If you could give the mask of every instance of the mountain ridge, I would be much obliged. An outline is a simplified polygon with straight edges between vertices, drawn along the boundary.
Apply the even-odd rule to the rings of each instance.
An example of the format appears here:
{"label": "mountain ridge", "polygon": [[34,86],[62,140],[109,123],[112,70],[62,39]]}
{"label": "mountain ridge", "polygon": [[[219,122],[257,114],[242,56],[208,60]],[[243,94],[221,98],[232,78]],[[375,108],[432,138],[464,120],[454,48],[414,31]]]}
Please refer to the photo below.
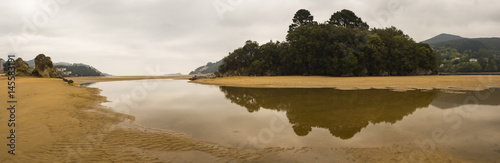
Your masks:
{"label": "mountain ridge", "polygon": [[193,71],[190,72],[189,75],[200,74],[210,74],[215,72],[219,70],[219,66],[223,64],[223,59],[220,60],[214,63],[210,62],[209,62],[205,65],[201,66],[197,68]]}
{"label": "mountain ridge", "polygon": [[439,47],[437,46],[446,47],[457,49],[458,52],[462,53],[467,50],[471,50],[472,51],[477,52],[480,50],[493,50],[500,51],[500,38],[498,37],[491,37],[471,38],[467,38],[456,35],[446,34],[443,33],[433,37],[424,41],[421,42],[423,43],[427,43],[433,47]]}
{"label": "mountain ridge", "polygon": [[465,38],[457,35],[455,35],[443,33],[438,35],[423,41],[421,42],[424,43],[432,44],[436,43],[448,41],[462,39],[464,39]]}

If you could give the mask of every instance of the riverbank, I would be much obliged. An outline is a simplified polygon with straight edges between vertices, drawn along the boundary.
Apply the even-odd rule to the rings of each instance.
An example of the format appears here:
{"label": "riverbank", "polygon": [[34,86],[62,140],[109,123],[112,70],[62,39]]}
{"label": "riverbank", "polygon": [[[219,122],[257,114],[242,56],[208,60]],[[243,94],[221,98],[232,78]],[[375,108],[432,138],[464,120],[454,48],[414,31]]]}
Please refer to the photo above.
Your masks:
{"label": "riverbank", "polygon": [[213,85],[224,86],[246,87],[269,88],[333,88],[346,90],[359,89],[387,89],[402,90],[425,89],[465,90],[483,90],[489,88],[500,88],[500,75],[475,75],[451,76],[398,76],[376,77],[334,77],[312,76],[289,76],[257,77],[229,77],[210,79],[203,79],[191,81],[193,83]]}

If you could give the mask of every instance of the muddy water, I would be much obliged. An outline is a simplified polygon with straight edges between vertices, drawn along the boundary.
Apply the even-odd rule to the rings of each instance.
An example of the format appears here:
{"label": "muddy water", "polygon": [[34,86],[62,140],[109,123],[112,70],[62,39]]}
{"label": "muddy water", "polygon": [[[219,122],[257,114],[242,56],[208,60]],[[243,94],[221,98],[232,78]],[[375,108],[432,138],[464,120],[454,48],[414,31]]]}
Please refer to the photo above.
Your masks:
{"label": "muddy water", "polygon": [[286,88],[251,88],[221,87],[193,84],[178,80],[143,80],[141,81],[125,81],[97,83],[90,86],[102,89],[101,94],[108,97],[109,103],[103,104],[120,112],[130,114],[136,117],[135,123],[143,126],[184,133],[201,140],[243,150],[259,148],[276,147],[293,150],[294,155],[286,155],[280,158],[289,161],[314,161],[323,162],[331,160],[364,160],[355,154],[371,149],[386,149],[385,152],[398,154],[403,152],[404,147],[415,148],[431,154],[437,151],[466,161],[492,162],[500,159],[500,89],[492,89],[479,92],[454,92],[435,90],[413,90],[402,92],[386,90],[351,90]]}

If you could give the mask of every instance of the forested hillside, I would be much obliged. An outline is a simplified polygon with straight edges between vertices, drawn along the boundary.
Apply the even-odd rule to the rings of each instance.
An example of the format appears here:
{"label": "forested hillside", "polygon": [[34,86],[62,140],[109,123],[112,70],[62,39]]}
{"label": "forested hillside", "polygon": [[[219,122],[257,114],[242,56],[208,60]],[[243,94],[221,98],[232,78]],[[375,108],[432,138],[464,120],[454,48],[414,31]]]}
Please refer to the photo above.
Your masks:
{"label": "forested hillside", "polygon": [[[440,58],[442,63],[439,68],[439,72],[449,73],[472,72],[500,72],[500,38],[464,38],[460,37],[460,39],[457,39],[439,42],[435,42],[430,45],[436,52]],[[439,36],[433,37],[442,40],[441,35],[437,35]]]}
{"label": "forested hillside", "polygon": [[422,42],[422,43],[426,43],[430,44],[442,42],[454,40],[462,39],[463,37],[456,35],[447,34],[443,33],[443,34],[438,35],[427,40],[423,41]]}

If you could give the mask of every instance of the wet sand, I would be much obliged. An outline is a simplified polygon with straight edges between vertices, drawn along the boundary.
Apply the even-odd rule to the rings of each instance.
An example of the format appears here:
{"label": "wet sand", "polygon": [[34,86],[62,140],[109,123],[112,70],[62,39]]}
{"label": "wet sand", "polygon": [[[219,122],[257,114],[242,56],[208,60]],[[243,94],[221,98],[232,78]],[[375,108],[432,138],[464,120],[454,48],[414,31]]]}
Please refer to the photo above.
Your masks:
{"label": "wet sand", "polygon": [[265,77],[229,77],[210,79],[202,79],[191,81],[194,83],[224,86],[246,87],[267,88],[335,88],[344,90],[361,89],[387,89],[402,90],[425,89],[465,90],[483,90],[489,88],[500,88],[500,75],[464,75],[460,76],[400,76],[378,77],[333,77],[311,76],[287,76]]}
{"label": "wet sand", "polygon": [[[140,162],[226,162],[230,161],[243,162],[274,162],[286,160],[293,162],[305,157],[314,158],[314,154],[309,147],[300,147],[290,148],[272,147],[249,149],[237,149],[195,139],[188,135],[176,132],[142,128],[133,124],[134,116],[114,112],[110,109],[103,107],[100,103],[107,101],[105,97],[99,95],[99,89],[94,88],[71,86],[59,79],[25,78],[16,78],[16,94],[18,98],[18,109],[16,113],[16,156],[12,156],[7,153],[7,145],[2,145],[0,155],[0,162]],[[355,148],[331,149],[327,151],[322,151],[333,155],[335,159],[327,162],[399,162],[404,161],[413,162],[415,158],[433,162],[459,162],[455,158],[438,150],[431,153],[414,157],[415,152],[422,153],[422,149],[413,144],[401,145],[409,150],[397,151],[402,147],[394,148]],[[0,77],[0,91],[7,92],[7,77]],[[8,115],[5,110],[0,113],[0,122],[8,122]],[[7,136],[8,126],[4,123],[0,128],[2,136]],[[2,106],[6,106],[7,96],[1,96]],[[132,128],[125,125],[119,125],[124,121],[130,121]],[[7,144],[8,139],[0,139],[1,144]]]}

